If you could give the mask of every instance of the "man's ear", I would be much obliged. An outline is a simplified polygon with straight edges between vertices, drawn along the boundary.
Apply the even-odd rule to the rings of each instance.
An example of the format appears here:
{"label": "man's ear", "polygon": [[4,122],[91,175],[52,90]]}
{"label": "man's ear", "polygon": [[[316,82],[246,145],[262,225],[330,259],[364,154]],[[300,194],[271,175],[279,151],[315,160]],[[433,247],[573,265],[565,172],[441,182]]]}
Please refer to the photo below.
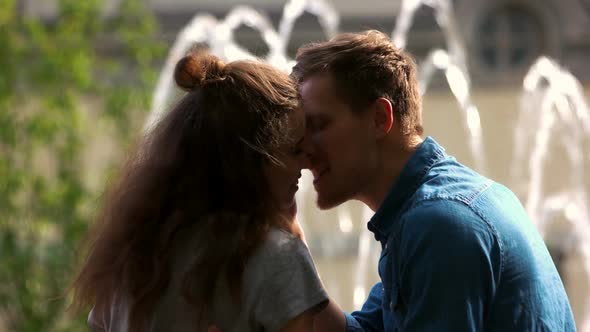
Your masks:
{"label": "man's ear", "polygon": [[394,119],[393,114],[393,108],[391,102],[385,98],[381,97],[376,99],[373,105],[373,117],[374,125],[376,132],[376,137],[381,138],[387,135],[391,131],[393,124]]}

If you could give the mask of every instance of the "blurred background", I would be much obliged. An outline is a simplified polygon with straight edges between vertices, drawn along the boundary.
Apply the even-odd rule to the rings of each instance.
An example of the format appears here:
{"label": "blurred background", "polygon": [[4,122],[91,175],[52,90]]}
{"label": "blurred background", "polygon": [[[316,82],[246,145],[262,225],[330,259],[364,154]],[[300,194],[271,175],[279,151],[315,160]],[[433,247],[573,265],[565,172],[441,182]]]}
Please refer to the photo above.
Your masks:
{"label": "blurred background", "polygon": [[[337,32],[377,29],[391,35],[396,43],[410,51],[419,63],[421,88],[424,93],[424,122],[426,134],[434,137],[463,163],[512,189],[518,195],[547,242],[568,291],[579,331],[590,331],[587,321],[590,311],[590,215],[589,202],[590,116],[587,103],[590,89],[590,0],[461,0],[449,1],[365,0],[300,1],[290,0],[142,0],[1,0],[0,5],[0,331],[85,331],[85,315],[73,316],[65,312],[68,300],[63,294],[75,269],[77,249],[100,204],[102,194],[131,144],[179,94],[171,84],[170,66],[194,43],[205,43],[217,55],[230,59],[258,56],[288,71],[297,48],[307,42],[324,40]],[[306,172],[298,196],[300,215],[312,253],[327,290],[347,311],[360,307],[371,285],[378,280],[376,263],[380,249],[365,226],[373,213],[354,201],[331,211],[317,211],[315,197]]]}

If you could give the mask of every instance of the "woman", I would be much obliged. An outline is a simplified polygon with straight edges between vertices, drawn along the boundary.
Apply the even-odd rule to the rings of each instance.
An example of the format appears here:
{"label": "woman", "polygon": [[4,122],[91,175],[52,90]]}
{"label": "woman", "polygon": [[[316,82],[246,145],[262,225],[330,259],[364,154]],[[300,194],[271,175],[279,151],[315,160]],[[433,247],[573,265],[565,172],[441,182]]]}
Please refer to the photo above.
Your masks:
{"label": "woman", "polygon": [[297,232],[295,195],[300,172],[306,161],[300,148],[305,130],[303,112],[297,108],[297,95],[295,87],[287,75],[265,64],[251,61],[238,61],[225,64],[214,56],[201,52],[193,52],[179,61],[175,71],[175,80],[180,87],[188,92],[145,138],[122,172],[120,179],[112,188],[93,231],[87,256],[73,285],[75,307],[94,306],[88,320],[94,331],[203,331],[213,323],[223,331],[310,331],[314,314],[327,304],[328,298],[321,284],[308,251]]}

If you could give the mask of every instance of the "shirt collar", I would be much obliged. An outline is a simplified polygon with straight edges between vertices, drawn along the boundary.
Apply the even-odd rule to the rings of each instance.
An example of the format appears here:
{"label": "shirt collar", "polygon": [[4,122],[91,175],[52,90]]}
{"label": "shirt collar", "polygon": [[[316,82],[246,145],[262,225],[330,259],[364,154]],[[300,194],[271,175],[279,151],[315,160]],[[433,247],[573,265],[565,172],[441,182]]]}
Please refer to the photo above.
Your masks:
{"label": "shirt collar", "polygon": [[395,217],[403,205],[416,191],[421,184],[424,177],[430,168],[435,164],[446,157],[443,147],[438,144],[432,137],[427,137],[412,155],[402,170],[399,176],[394,182],[390,190],[372,218],[369,222],[367,226],[370,231],[374,233],[376,240],[382,242],[386,241],[396,224]]}

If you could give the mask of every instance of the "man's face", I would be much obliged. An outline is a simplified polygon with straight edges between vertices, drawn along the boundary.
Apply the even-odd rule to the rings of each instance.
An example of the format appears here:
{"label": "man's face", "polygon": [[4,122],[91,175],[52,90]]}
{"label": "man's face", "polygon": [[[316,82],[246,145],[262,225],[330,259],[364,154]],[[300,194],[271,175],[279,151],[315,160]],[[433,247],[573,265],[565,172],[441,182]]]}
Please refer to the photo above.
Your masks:
{"label": "man's face", "polygon": [[316,74],[303,82],[300,87],[301,105],[306,115],[306,136],[304,148],[310,159],[310,168],[314,177],[314,187],[318,193],[317,202],[319,208],[326,209],[334,207],[350,199],[358,199],[368,182],[371,172],[376,163],[375,142],[371,129],[372,119],[371,112],[353,112],[350,105],[344,101],[336,91],[332,76],[328,74]]}

